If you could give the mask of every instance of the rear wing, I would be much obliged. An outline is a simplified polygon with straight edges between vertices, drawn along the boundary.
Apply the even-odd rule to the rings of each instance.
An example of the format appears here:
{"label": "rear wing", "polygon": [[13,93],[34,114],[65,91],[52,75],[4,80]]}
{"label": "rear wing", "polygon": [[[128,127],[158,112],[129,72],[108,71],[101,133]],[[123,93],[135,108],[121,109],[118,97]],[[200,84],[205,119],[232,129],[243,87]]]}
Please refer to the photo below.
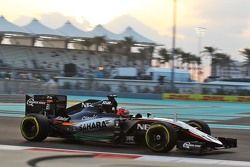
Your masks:
{"label": "rear wing", "polygon": [[26,95],[25,104],[25,115],[26,115],[34,113],[45,115],[50,117],[51,118],[59,116],[65,117],[69,117],[68,116],[76,113],[87,107],[96,107],[105,111],[108,112],[112,111],[113,106],[114,107],[116,111],[117,103],[115,99],[118,96],[114,95],[111,95],[107,96],[109,100],[105,100],[89,99],[87,100],[69,107],[70,108],[66,108],[67,106],[67,96],[63,95],[37,95],[29,96],[31,95]]}
{"label": "rear wing", "polygon": [[36,113],[45,115],[53,117],[60,116],[65,116],[67,115],[66,111],[67,101],[67,96],[61,95],[36,95],[32,96],[26,95],[25,104],[25,115]]}

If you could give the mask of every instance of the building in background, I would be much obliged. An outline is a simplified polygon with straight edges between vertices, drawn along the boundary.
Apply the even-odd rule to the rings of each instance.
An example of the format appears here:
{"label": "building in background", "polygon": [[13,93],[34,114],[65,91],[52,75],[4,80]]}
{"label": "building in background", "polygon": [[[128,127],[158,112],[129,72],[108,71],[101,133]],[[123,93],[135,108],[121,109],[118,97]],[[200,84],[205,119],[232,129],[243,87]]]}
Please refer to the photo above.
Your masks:
{"label": "building in background", "polygon": [[250,77],[247,72],[247,67],[243,65],[245,64],[243,62],[235,61],[234,61],[229,64],[217,64],[213,66],[211,66],[212,68],[211,70],[213,75],[208,77],[205,81],[218,80],[230,79],[241,78],[250,78]]}

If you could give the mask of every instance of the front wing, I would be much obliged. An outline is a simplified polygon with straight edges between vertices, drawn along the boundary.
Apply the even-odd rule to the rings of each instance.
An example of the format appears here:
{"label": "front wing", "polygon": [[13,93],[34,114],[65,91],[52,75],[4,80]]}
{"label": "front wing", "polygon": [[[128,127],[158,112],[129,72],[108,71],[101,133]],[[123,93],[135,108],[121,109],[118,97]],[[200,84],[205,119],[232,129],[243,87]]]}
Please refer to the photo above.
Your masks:
{"label": "front wing", "polygon": [[218,137],[216,138],[224,144],[221,146],[216,145],[213,143],[197,141],[181,141],[181,140],[177,142],[176,147],[177,149],[186,151],[196,153],[204,153],[210,151],[222,149],[234,148],[237,147],[237,139],[230,138]]}

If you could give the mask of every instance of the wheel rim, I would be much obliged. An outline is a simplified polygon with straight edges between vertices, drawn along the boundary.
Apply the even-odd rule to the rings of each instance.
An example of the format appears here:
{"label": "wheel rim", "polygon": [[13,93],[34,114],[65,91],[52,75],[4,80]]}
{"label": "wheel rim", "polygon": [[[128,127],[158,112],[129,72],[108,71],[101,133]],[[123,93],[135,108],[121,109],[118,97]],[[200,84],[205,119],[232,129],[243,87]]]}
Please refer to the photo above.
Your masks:
{"label": "wheel rim", "polygon": [[166,132],[164,128],[158,127],[160,128],[154,129],[149,129],[148,133],[149,139],[148,137],[148,142],[147,142],[150,148],[151,147],[153,150],[158,151],[163,150],[168,142],[168,135],[167,137]]}
{"label": "wheel rim", "polygon": [[37,121],[33,118],[28,118],[24,120],[22,124],[22,132],[23,136],[27,138],[28,139],[32,139],[37,136],[38,132],[38,130]]}

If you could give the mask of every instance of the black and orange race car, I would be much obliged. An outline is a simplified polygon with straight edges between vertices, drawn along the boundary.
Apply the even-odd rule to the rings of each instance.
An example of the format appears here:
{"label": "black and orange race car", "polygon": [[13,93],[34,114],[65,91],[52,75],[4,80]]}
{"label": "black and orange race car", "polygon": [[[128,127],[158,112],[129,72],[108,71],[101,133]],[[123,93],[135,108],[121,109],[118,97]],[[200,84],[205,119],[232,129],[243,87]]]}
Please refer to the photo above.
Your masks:
{"label": "black and orange race car", "polygon": [[202,153],[207,151],[237,147],[237,139],[211,136],[211,132],[209,127],[205,122],[197,120],[192,120],[185,122],[174,119],[160,118],[151,118],[149,115],[143,118],[141,114],[131,115],[130,116],[128,111],[124,109],[117,109],[117,105],[116,96],[112,95],[108,96],[108,99],[104,100],[89,99],[67,108],[67,96],[61,95],[38,95],[30,96],[26,95],[26,103],[25,116],[22,120],[20,128],[22,136],[29,141],[42,141],[48,137],[54,137],[65,138],[84,141],[111,143],[115,145],[143,145],[151,150],[155,152],[167,152],[176,147],[180,150],[193,151],[191,152]]}

